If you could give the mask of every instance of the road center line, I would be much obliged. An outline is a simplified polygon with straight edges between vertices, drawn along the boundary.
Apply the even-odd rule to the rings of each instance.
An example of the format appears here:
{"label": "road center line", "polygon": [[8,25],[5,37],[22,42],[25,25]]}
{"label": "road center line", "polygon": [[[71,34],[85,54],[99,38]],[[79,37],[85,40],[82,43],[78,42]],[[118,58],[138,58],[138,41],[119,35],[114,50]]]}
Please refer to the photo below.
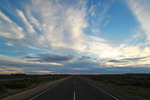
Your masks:
{"label": "road center line", "polygon": [[74,93],[74,100],[76,100],[75,97],[75,90]]}

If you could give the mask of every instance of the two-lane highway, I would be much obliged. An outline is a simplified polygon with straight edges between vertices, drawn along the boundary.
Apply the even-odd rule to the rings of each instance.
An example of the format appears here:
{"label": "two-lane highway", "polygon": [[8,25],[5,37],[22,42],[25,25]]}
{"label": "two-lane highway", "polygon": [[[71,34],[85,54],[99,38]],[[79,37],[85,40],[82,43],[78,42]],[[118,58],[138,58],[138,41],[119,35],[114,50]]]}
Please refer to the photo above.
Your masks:
{"label": "two-lane highway", "polygon": [[75,76],[72,77],[62,82],[55,85],[54,85],[48,89],[44,91],[39,94],[36,95],[29,100],[119,100],[119,99],[110,94],[105,91],[102,90],[98,88],[94,85],[83,79]]}

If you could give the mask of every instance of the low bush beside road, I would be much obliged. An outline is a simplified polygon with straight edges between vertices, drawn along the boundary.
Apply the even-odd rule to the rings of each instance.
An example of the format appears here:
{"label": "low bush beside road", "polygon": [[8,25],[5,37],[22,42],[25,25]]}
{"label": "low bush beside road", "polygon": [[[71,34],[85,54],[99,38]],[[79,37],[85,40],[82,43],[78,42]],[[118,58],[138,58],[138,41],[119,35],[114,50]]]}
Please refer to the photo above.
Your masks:
{"label": "low bush beside road", "polygon": [[150,74],[117,74],[115,75],[86,75],[82,76],[84,77],[97,82],[98,83],[100,83],[104,85],[118,89],[126,92],[131,94],[141,96],[145,98],[150,99]]}
{"label": "low bush beside road", "polygon": [[39,86],[48,82],[54,81],[59,79],[67,77],[67,75],[0,75],[0,99],[1,99],[10,95],[15,94],[19,92],[25,91],[25,90],[37,87],[38,86]]}

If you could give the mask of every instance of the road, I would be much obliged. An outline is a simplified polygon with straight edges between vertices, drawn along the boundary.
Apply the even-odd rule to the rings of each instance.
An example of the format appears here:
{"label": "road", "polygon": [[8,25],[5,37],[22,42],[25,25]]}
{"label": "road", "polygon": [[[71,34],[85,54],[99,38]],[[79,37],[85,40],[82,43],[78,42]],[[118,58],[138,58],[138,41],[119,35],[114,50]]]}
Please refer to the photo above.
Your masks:
{"label": "road", "polygon": [[76,76],[72,76],[72,77],[66,80],[52,86],[46,90],[36,95],[29,100],[119,100],[119,99],[103,90],[97,87],[93,84],[88,82],[87,80],[80,78]]}
{"label": "road", "polygon": [[93,84],[84,79],[80,78],[76,76],[72,76],[72,77],[59,83],[54,85],[46,90],[36,95],[29,100],[119,100],[119,99],[103,90],[97,87]]}

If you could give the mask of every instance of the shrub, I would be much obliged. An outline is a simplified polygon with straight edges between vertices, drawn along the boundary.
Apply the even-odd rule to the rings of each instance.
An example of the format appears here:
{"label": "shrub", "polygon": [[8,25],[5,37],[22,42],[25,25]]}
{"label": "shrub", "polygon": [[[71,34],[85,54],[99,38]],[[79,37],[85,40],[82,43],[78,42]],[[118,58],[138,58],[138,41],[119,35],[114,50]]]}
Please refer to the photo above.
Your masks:
{"label": "shrub", "polygon": [[14,89],[26,88],[26,87],[30,86],[28,83],[20,81],[10,81],[5,84],[5,85],[7,88]]}

